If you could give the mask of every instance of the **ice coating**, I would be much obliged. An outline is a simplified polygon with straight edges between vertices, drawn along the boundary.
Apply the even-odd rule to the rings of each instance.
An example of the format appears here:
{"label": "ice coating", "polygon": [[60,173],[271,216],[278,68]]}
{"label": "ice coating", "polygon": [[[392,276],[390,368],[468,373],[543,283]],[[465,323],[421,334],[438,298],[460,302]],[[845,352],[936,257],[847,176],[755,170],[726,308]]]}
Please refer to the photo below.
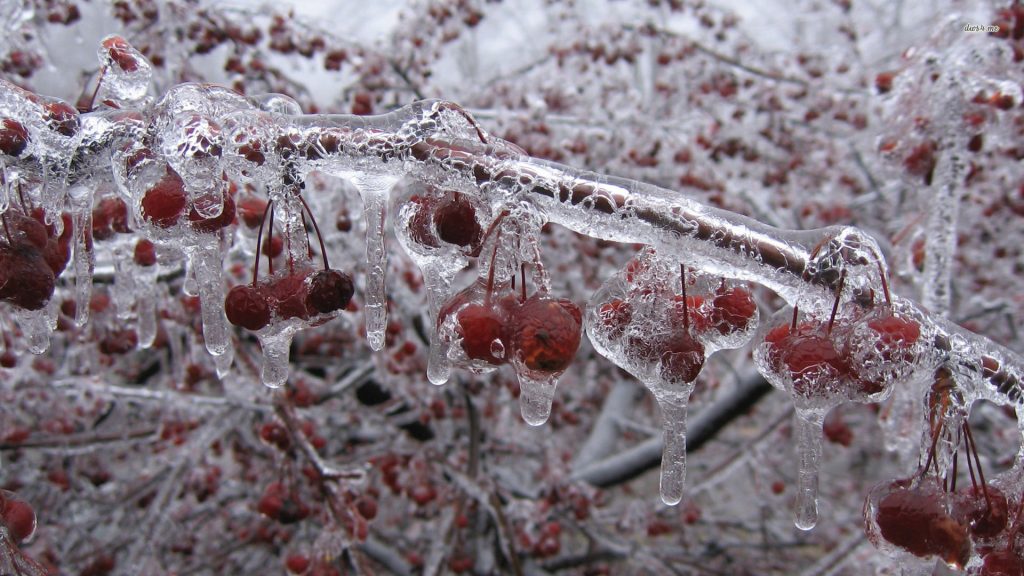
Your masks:
{"label": "ice coating", "polygon": [[384,345],[384,337],[387,321],[385,274],[387,265],[387,256],[384,237],[388,195],[397,180],[390,177],[378,177],[360,173],[353,176],[352,180],[362,196],[364,208],[363,212],[366,225],[366,248],[367,264],[366,268],[364,314],[368,343],[373,350],[381,350]]}
{"label": "ice coating", "polygon": [[[248,99],[219,86],[185,85],[172,89],[156,107],[76,113],[73,109],[54,115],[51,101],[0,81],[0,112],[25,124],[29,151],[2,157],[7,182],[23,181],[27,193],[43,207],[50,222],[67,203],[70,187],[105,178],[105,158],[111,158],[113,178],[140,225],[138,232],[165,247],[183,249],[214,243],[219,235],[199,232],[182,220],[164,229],[143,219],[142,198],[171,167],[184,182],[189,204],[202,217],[214,217],[224,209],[225,178],[268,181],[279,199],[312,169],[361,180],[364,196],[381,208],[368,212],[368,231],[367,323],[372,345],[380,347],[384,322],[383,227],[389,187],[373,183],[407,177],[482,199],[489,207],[527,203],[557,224],[604,239],[652,244],[670,261],[686,257],[686,264],[724,277],[758,282],[774,290],[821,325],[840,291],[838,324],[852,324],[827,336],[858,367],[857,379],[847,379],[838,366],[828,365],[803,378],[801,387],[761,350],[758,365],[776,385],[799,396],[800,411],[814,411],[839,402],[881,399],[899,382],[946,367],[967,408],[980,398],[1021,410],[1021,356],[917,310],[912,304],[895,296],[884,306],[880,294],[887,269],[873,240],[860,230],[845,226],[804,232],[780,230],[644,184],[601,176],[530,158],[510,145],[487,135],[455,104],[426,100],[381,117],[301,116],[295,104],[275,95]],[[630,337],[639,337],[650,318],[626,321],[623,333],[615,337],[614,317],[625,308],[601,308],[629,290],[621,278],[591,302],[586,325],[597,349],[618,363],[631,365],[658,389],[656,375],[666,362],[645,360],[642,349],[627,344]],[[901,358],[908,350],[888,344],[879,335],[894,326],[870,327],[871,314],[888,309],[915,320],[920,331],[911,362]],[[84,239],[89,203],[71,200],[77,248],[73,268],[79,285],[78,310],[85,321],[90,252]],[[23,314],[34,350],[39,351],[52,324],[52,312]],[[286,375],[288,349],[275,339],[267,345],[270,382],[280,383]],[[205,315],[213,312],[214,277],[192,264]],[[443,299],[448,271],[426,264],[434,313]],[[107,86],[104,81],[100,94],[130,102],[146,100],[136,84]],[[152,342],[143,305],[149,299],[139,295],[140,340]],[[442,361],[431,365],[431,381],[442,381],[448,376]],[[492,341],[491,355],[503,359],[512,351],[499,340]],[[894,417],[900,428],[918,417],[906,409]],[[708,355],[725,339],[700,338]],[[229,351],[217,357],[219,373],[231,362]],[[305,329],[322,318],[292,322],[293,329]],[[643,308],[659,300],[638,296],[632,302]],[[267,332],[284,333],[283,319],[277,318]],[[215,326],[208,329],[216,351],[220,337]],[[873,292],[873,308],[857,302]],[[1000,87],[1018,99],[1019,86]],[[808,389],[829,391],[825,397],[806,393]],[[601,317],[613,319],[610,326],[598,326]],[[547,398],[543,385],[535,397]],[[101,57],[114,60],[109,48]],[[10,184],[4,189],[10,206]],[[715,287],[703,287],[705,297]],[[861,305],[863,318],[853,313]],[[153,143],[142,137],[154,133]]]}
{"label": "ice coating", "polygon": [[822,447],[822,428],[825,412],[819,409],[802,409],[798,408],[794,422],[797,439],[798,476],[795,526],[804,531],[813,529],[818,520],[818,491],[820,464]]}

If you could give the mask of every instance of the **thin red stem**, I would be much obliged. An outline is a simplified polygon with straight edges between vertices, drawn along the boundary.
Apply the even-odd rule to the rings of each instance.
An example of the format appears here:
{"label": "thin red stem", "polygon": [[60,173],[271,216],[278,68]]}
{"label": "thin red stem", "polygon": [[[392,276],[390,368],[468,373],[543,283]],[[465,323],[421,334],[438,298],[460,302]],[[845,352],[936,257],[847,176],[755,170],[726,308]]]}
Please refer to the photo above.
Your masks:
{"label": "thin red stem", "polygon": [[835,300],[832,309],[830,318],[827,327],[827,334],[831,335],[831,333],[841,299],[843,290],[845,283],[846,274],[844,270],[840,277]]}
{"label": "thin red stem", "polygon": [[683,318],[684,330],[689,331],[689,316],[686,289],[686,280],[685,265],[680,263],[681,283],[681,293],[683,301]]}
{"label": "thin red stem", "polygon": [[315,218],[303,196],[299,193],[297,196],[306,212],[309,216],[318,240],[320,246],[324,268],[326,270],[330,269],[327,253],[324,240]]}
{"label": "thin red stem", "polygon": [[[272,244],[273,238],[273,233],[274,219],[275,215],[272,209],[269,216],[268,231],[268,242]],[[274,273],[273,256],[268,253],[268,262],[269,274],[272,276]]]}
{"label": "thin red stem", "polygon": [[970,451],[968,458],[972,453],[974,458],[987,506],[990,511],[992,507],[987,489],[987,483],[984,476],[978,453],[976,444],[974,440],[968,423],[965,421],[963,425]]}
{"label": "thin red stem", "polygon": [[256,258],[253,273],[252,285],[255,287],[257,281],[259,264],[262,250],[262,243],[264,224],[266,223],[268,212],[271,212],[273,204],[273,200],[269,200],[265,208],[262,216],[258,233],[257,242]]}
{"label": "thin red stem", "polygon": [[793,312],[790,329],[791,334],[796,332],[798,318],[798,312],[799,314],[798,306],[793,306]]}
{"label": "thin red stem", "polygon": [[521,264],[521,285],[522,283],[521,291],[521,295],[522,301],[526,301],[526,287],[525,268],[526,264],[525,262]]}
{"label": "thin red stem", "polygon": [[879,270],[883,293],[885,297],[887,305],[891,308],[892,306],[892,302],[890,292],[886,275],[881,263],[879,261],[877,265]]}

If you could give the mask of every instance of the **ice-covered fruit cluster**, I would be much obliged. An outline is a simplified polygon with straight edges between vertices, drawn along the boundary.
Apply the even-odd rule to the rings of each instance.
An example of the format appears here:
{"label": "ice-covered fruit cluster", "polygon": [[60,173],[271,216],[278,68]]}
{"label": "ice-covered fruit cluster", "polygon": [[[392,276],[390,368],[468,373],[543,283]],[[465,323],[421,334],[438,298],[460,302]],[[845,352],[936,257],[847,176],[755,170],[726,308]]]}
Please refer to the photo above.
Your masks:
{"label": "ice-covered fruit cluster", "polygon": [[273,321],[280,321],[296,318],[307,321],[323,315],[333,314],[347,307],[354,293],[354,286],[351,276],[337,269],[331,269],[312,271],[295,269],[254,285],[247,284],[233,287],[228,293],[225,300],[225,313],[232,324],[253,331],[261,330]]}
{"label": "ice-covered fruit cluster", "polygon": [[33,208],[27,212],[13,208],[0,215],[0,299],[24,310],[38,310],[46,306],[54,292],[55,280],[67,266],[71,252],[72,229],[70,216],[66,213],[60,216],[61,231],[58,235],[56,223],[47,223],[43,209]]}

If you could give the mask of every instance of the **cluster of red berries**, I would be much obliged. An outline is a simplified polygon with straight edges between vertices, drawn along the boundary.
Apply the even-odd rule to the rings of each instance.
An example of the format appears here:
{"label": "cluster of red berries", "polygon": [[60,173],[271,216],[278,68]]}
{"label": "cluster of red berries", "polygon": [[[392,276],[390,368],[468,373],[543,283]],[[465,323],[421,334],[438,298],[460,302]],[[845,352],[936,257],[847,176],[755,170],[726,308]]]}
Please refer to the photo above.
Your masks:
{"label": "cluster of red berries", "polygon": [[697,379],[709,350],[742,344],[736,340],[756,324],[757,307],[749,290],[739,286],[727,286],[724,281],[712,294],[688,294],[685,267],[680,266],[680,293],[674,293],[663,281],[648,273],[653,252],[646,251],[630,263],[621,279],[627,287],[624,293],[610,294],[596,309],[595,328],[608,343],[621,348],[629,365],[637,368],[657,365],[659,378],[669,384],[690,383]]}
{"label": "cluster of red berries", "polygon": [[975,552],[985,560],[979,574],[986,576],[1015,575],[1024,573],[1024,557],[1014,552],[1016,539],[1020,532],[1019,521],[1010,522],[1010,504],[1004,493],[990,483],[964,486],[954,491],[946,491],[935,478],[923,477],[916,481],[904,480],[884,483],[875,487],[869,495],[865,509],[865,523],[868,536],[877,547],[897,549],[921,558],[936,557],[951,565],[963,568]]}
{"label": "cluster of red berries", "polygon": [[[354,293],[354,284],[352,278],[344,272],[330,268],[325,246],[314,218],[313,224],[319,238],[323,261],[323,269],[315,271],[299,266],[290,261],[288,269],[264,282],[257,283],[260,254],[262,247],[262,225],[257,242],[257,253],[252,284],[234,286],[228,293],[225,300],[225,312],[228,320],[234,325],[254,331],[260,330],[275,320],[286,320],[295,318],[308,321],[316,317],[335,313],[347,307]],[[264,220],[273,208],[273,202],[267,202],[264,211]],[[308,212],[303,199],[302,204]]]}
{"label": "cluster of red berries", "polygon": [[31,505],[26,502],[16,498],[14,494],[6,490],[0,489],[0,529],[6,530],[7,536],[17,545],[33,536],[36,526],[36,515]]}
{"label": "cluster of red berries", "polygon": [[798,311],[794,310],[792,319],[786,318],[767,332],[764,343],[758,348],[757,354],[769,380],[778,387],[788,390],[796,397],[806,401],[853,401],[870,402],[889,391],[893,382],[908,375],[919,356],[921,333],[920,323],[908,312],[899,311],[890,304],[856,309],[852,313],[837,317],[838,297],[837,304],[828,322],[810,317],[798,322]]}
{"label": "cluster of red berries", "polygon": [[35,208],[25,212],[13,208],[0,215],[0,299],[26,310],[39,310],[48,303],[54,292],[55,280],[65,269],[69,260],[72,235],[72,224],[70,216],[66,213],[61,215],[63,230],[58,236],[55,224],[46,224],[43,209]]}
{"label": "cluster of red berries", "polygon": [[[549,374],[561,373],[569,366],[580,344],[582,333],[582,310],[568,299],[550,297],[543,288],[530,296],[526,296],[525,262],[522,266],[521,292],[509,290],[501,297],[495,297],[495,273],[499,233],[495,238],[486,280],[482,276],[473,284],[449,299],[442,307],[438,316],[438,330],[447,325],[453,327],[464,357],[470,361],[470,368],[488,369],[511,361],[530,371]],[[495,221],[487,234],[497,229],[507,213],[503,213]]]}

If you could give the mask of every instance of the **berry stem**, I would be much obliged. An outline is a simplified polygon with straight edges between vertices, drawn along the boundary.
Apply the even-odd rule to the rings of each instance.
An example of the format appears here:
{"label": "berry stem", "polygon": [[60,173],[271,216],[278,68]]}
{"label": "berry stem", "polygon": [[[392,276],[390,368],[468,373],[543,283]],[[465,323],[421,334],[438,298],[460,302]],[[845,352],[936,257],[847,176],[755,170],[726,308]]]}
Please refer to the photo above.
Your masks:
{"label": "berry stem", "polygon": [[826,334],[831,335],[831,333],[838,310],[843,290],[845,284],[846,272],[844,271],[840,276],[836,295],[827,327]]}
{"label": "berry stem", "polygon": [[964,421],[963,425],[969,449],[968,459],[973,454],[986,503],[988,510],[992,509],[990,498],[987,489],[987,484],[983,472],[978,453],[976,444],[973,438],[968,422]]}
{"label": "berry stem", "polygon": [[[492,254],[488,276],[487,288],[485,294],[484,303],[485,307],[490,305],[490,300],[493,290],[494,275],[496,254],[499,246],[498,241],[502,232],[498,229],[495,236],[494,248]],[[485,239],[489,237],[503,219],[509,214],[509,210],[503,210],[489,227],[485,235]]]}
{"label": "berry stem", "polygon": [[525,301],[527,299],[526,292],[526,285],[525,270],[526,264],[525,262],[521,264],[521,285],[522,283],[521,292],[521,301]]}
{"label": "berry stem", "polygon": [[877,265],[879,270],[881,283],[883,291],[887,304],[890,309],[892,308],[892,301],[888,283],[887,276],[881,262],[878,262]]}
{"label": "berry stem", "polygon": [[[268,242],[273,242],[273,230],[275,214],[272,209],[269,216],[268,229]],[[271,254],[268,254],[268,266],[270,276],[274,275],[273,257]]]}
{"label": "berry stem", "polygon": [[799,310],[798,306],[794,305],[793,308],[793,312],[790,329],[790,333],[795,333],[797,328]]}
{"label": "berry stem", "polygon": [[687,297],[686,290],[686,280],[685,265],[680,263],[681,283],[681,291],[683,302],[683,320],[684,330],[689,331],[689,318]]}
{"label": "berry stem", "polygon": [[328,270],[330,268],[326,249],[324,241],[316,220],[307,203],[301,193],[298,193],[297,196],[303,207],[310,218],[321,249],[324,270]]}
{"label": "berry stem", "polygon": [[84,96],[75,104],[79,112],[84,113],[91,112],[93,109],[95,101],[104,78],[107,71],[107,66],[103,66],[100,70],[97,78],[96,85],[92,93],[87,102],[84,100]]}
{"label": "berry stem", "polygon": [[264,226],[267,220],[268,212],[272,214],[273,200],[269,200],[265,208],[262,216],[257,239],[257,243],[256,258],[253,271],[252,286],[255,287],[257,281],[259,264],[262,248],[262,241]]}

